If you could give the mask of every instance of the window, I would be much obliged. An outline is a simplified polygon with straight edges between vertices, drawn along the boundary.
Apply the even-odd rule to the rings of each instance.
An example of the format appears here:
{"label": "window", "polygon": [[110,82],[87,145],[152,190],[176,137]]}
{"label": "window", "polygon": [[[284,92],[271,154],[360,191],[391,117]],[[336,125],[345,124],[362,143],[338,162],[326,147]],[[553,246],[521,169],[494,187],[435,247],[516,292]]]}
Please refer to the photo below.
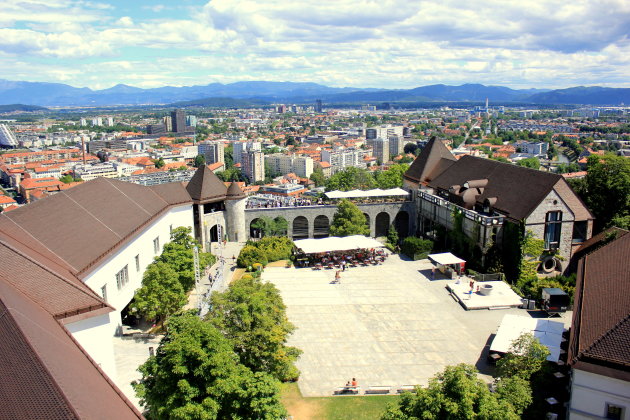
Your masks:
{"label": "window", "polygon": [[158,254],[160,252],[160,248],[159,237],[157,237],[153,240],[154,252],[156,254]]}
{"label": "window", "polygon": [[101,289],[101,295],[104,300],[107,301],[107,285],[103,285]]}
{"label": "window", "polygon": [[545,244],[545,249],[548,250],[558,249],[559,247],[562,224],[562,211],[552,211],[547,213],[546,217],[544,238]]}
{"label": "window", "polygon": [[128,270],[128,266],[126,265],[125,264],[124,268],[119,271],[116,275],[116,279],[117,287],[119,290],[123,288],[128,282],[129,281]]}
{"label": "window", "polygon": [[136,270],[138,273],[140,270],[140,261],[139,254],[135,256],[135,260]]}
{"label": "window", "polygon": [[581,243],[585,241],[586,240],[587,232],[587,221],[575,221],[573,227],[572,243]]}
{"label": "window", "polygon": [[624,417],[625,408],[621,406],[614,404],[610,403],[606,403],[606,413],[605,418],[607,419],[622,420]]}

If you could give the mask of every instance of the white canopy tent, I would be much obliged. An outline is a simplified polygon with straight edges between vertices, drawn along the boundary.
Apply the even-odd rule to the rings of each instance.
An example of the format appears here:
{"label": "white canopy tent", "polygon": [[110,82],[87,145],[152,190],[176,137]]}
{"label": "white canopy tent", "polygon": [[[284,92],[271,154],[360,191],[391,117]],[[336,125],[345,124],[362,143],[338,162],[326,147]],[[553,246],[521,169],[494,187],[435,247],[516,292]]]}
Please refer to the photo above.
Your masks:
{"label": "white canopy tent", "polygon": [[359,235],[353,235],[355,236],[341,237],[333,237],[314,239],[306,239],[294,241],[295,246],[306,254],[321,253],[326,252],[343,251],[359,249],[370,249],[383,247],[384,245],[374,239]]}
{"label": "white canopy tent", "polygon": [[531,333],[544,345],[549,349],[550,353],[546,360],[553,362],[558,362],[560,355],[560,348],[564,326],[562,322],[547,320],[549,319],[537,319],[509,314],[504,316],[490,348],[490,352],[507,353],[513,341],[517,339],[522,333]]}
{"label": "white canopy tent", "polygon": [[391,189],[375,189],[364,191],[360,190],[342,191],[332,191],[325,194],[328,198],[332,199],[347,198],[357,198],[380,197],[403,196],[408,196],[409,192],[404,190],[400,188],[393,188]]}
{"label": "white canopy tent", "polygon": [[428,255],[428,258],[435,263],[441,265],[448,265],[465,263],[466,261],[459,258],[449,252],[433,254]]}

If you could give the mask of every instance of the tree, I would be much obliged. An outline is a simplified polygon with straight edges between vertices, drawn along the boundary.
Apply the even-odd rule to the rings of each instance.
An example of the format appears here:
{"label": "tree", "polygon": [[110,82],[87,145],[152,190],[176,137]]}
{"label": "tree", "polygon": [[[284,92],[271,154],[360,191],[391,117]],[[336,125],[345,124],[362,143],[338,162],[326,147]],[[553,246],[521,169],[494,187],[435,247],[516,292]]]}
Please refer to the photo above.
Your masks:
{"label": "tree", "polygon": [[360,189],[365,190],[375,188],[376,184],[373,176],[365,169],[354,167],[349,167],[332,175],[326,182],[326,190],[330,191],[334,190],[347,191],[355,189]]}
{"label": "tree", "polygon": [[175,271],[168,265],[162,262],[156,261],[149,265],[143,276],[142,287],[136,290],[132,306],[142,315],[148,319],[154,320],[158,320],[162,323],[167,318],[181,309],[187,303],[187,297]]}
{"label": "tree", "polygon": [[297,348],[286,346],[287,339],[295,328],[288,320],[285,306],[278,290],[272,283],[267,282],[263,283],[259,278],[243,277],[231,284],[227,291],[220,293],[213,293],[210,300],[210,311],[206,318],[233,343],[233,347],[242,364],[255,372],[265,372],[282,381],[296,380],[300,373],[293,364],[301,352]]}
{"label": "tree", "polygon": [[316,187],[320,187],[324,185],[326,181],[326,179],[322,169],[318,167],[314,170],[310,176],[310,180],[314,182]]}
{"label": "tree", "polygon": [[519,413],[512,403],[499,394],[490,392],[487,385],[477,377],[477,371],[472,365],[460,364],[455,366],[447,366],[444,371],[431,378],[427,388],[416,387],[416,393],[402,393],[397,405],[390,406],[381,418],[383,420],[409,420],[424,419],[428,420],[451,419],[459,419],[516,420],[520,418]]}
{"label": "tree", "polygon": [[399,235],[397,230],[394,224],[391,224],[388,231],[387,236],[387,242],[393,246],[397,246],[399,241]]}
{"label": "tree", "polygon": [[193,251],[194,247],[198,248],[200,264],[200,269],[203,270],[209,265],[213,264],[216,258],[209,253],[201,252],[201,247],[195,239],[191,235],[191,227],[177,227],[171,233],[171,242],[164,245],[162,253],[156,260],[166,263],[177,273],[180,283],[185,291],[191,290],[195,284],[194,261]]}
{"label": "tree", "polygon": [[410,153],[415,155],[418,148],[418,145],[415,143],[406,143],[404,147],[404,153],[406,154]]}
{"label": "tree", "polygon": [[630,160],[624,157],[608,154],[603,156],[593,155],[589,156],[587,163],[587,174],[583,185],[584,189],[576,191],[585,201],[588,207],[593,212],[599,231],[614,225],[613,219],[617,222],[622,221],[626,217],[630,216]]}
{"label": "tree", "polygon": [[196,168],[198,168],[204,165],[205,163],[205,156],[201,154],[200,154],[195,157],[193,165]]}
{"label": "tree", "polygon": [[340,236],[363,235],[368,236],[370,233],[370,229],[367,223],[365,216],[355,204],[343,198],[338,204],[336,213],[334,214],[332,223],[330,227],[330,234],[333,236]]}
{"label": "tree", "polygon": [[269,217],[263,216],[254,221],[251,225],[251,227],[258,230],[262,235],[260,236],[285,236],[287,232],[288,227],[288,223],[285,218],[279,216],[274,219]]}
{"label": "tree", "polygon": [[165,162],[162,157],[158,159],[154,159],[153,162],[155,165],[155,167],[159,169],[165,166]]}
{"label": "tree", "polygon": [[547,347],[541,344],[537,338],[532,333],[524,333],[511,343],[510,350],[497,363],[497,376],[504,378],[519,377],[529,382],[533,375],[541,370],[547,358],[550,353]]}
{"label": "tree", "polygon": [[540,167],[540,162],[538,158],[532,157],[530,158],[526,158],[518,161],[516,165],[526,167],[538,170]]}
{"label": "tree", "polygon": [[138,370],[143,374],[139,381],[132,383],[136,394],[152,419],[179,419],[186,420],[209,419],[255,419],[273,420],[286,417],[287,414],[279,399],[279,382],[266,373],[255,373],[239,363],[231,343],[212,325],[199,319],[195,314],[189,312],[169,318],[169,331],[160,344],[155,355],[150,357]]}
{"label": "tree", "polygon": [[409,167],[409,165],[405,164],[395,164],[385,171],[381,171],[376,174],[376,181],[378,188],[385,189],[389,189],[393,188],[402,187],[403,183],[403,176]]}

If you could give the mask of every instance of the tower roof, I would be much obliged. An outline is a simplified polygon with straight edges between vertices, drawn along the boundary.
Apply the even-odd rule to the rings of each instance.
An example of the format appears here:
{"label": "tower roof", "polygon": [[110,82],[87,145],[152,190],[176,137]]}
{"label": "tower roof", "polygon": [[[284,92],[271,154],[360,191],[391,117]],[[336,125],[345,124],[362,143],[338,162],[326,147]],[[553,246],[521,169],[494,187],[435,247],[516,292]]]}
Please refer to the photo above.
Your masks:
{"label": "tower roof", "polygon": [[420,154],[414,161],[404,175],[405,178],[416,183],[425,183],[436,177],[456,161],[455,157],[452,154],[442,142],[434,137],[432,137]]}
{"label": "tower roof", "polygon": [[243,191],[238,184],[238,183],[233,181],[227,190],[227,194],[226,196],[227,200],[236,200],[241,199],[246,197],[245,193]]}
{"label": "tower roof", "polygon": [[200,204],[210,203],[225,200],[226,198],[227,189],[225,185],[212,171],[208,166],[204,165],[199,167],[188,184],[186,188],[189,194],[195,203]]}

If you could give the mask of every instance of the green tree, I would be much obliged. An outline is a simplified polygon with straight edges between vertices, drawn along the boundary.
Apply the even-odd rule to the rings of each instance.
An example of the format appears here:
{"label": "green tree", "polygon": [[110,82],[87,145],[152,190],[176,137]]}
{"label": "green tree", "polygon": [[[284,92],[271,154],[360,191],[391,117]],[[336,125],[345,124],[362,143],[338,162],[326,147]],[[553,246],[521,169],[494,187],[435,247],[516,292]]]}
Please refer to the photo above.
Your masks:
{"label": "green tree", "polygon": [[343,198],[338,204],[336,213],[334,214],[332,223],[330,227],[330,234],[333,236],[337,236],[341,237],[355,235],[363,235],[368,236],[370,233],[370,229],[367,223],[365,216],[355,204]]}
{"label": "green tree", "polygon": [[460,364],[456,366],[447,366],[444,371],[431,378],[427,388],[416,387],[416,393],[403,393],[396,405],[391,405],[380,419],[385,420],[408,420],[475,419],[498,420],[516,420],[520,418],[519,413],[512,403],[497,393],[491,393],[485,383],[478,378],[476,369],[472,365]]}
{"label": "green tree", "polygon": [[196,168],[198,168],[204,165],[205,163],[205,156],[201,154],[200,154],[195,157],[193,165]]}
{"label": "green tree", "polygon": [[316,187],[320,187],[324,185],[325,185],[326,179],[325,177],[322,169],[318,167],[314,170],[310,176],[310,180],[314,182]]}
{"label": "green tree", "polygon": [[511,343],[510,350],[497,363],[497,376],[504,378],[519,377],[529,382],[532,376],[541,370],[546,360],[550,353],[547,347],[541,344],[537,338],[532,333],[524,333]]}
{"label": "green tree", "polygon": [[516,165],[526,167],[538,170],[540,167],[540,162],[538,158],[532,157],[530,158],[526,158],[518,161]]}
{"label": "green tree", "polygon": [[153,162],[155,165],[155,167],[159,169],[165,166],[165,162],[162,157],[158,159],[154,159]]}
{"label": "green tree", "polygon": [[231,284],[227,291],[220,293],[213,293],[210,300],[210,311],[206,318],[231,341],[241,363],[253,371],[269,373],[278,379],[284,381],[297,379],[299,372],[293,364],[301,352],[297,348],[286,346],[287,339],[295,328],[288,320],[286,309],[279,292],[273,284],[268,282],[263,283],[259,278],[243,277]]}
{"label": "green tree", "polygon": [[263,216],[254,221],[251,225],[251,227],[258,230],[262,235],[260,236],[285,236],[287,232],[288,227],[288,223],[286,219],[279,216],[273,219],[269,217]]}
{"label": "green tree", "polygon": [[376,186],[376,182],[372,174],[365,169],[354,167],[349,167],[332,175],[326,182],[326,190],[329,191],[335,190],[346,191],[357,189],[365,190],[375,188]]}
{"label": "green tree", "polygon": [[178,275],[179,280],[184,290],[187,291],[191,290],[195,284],[194,261],[193,251],[194,247],[198,248],[200,264],[200,269],[203,270],[209,265],[213,264],[217,258],[209,253],[205,253],[201,251],[201,247],[195,239],[191,235],[191,227],[177,227],[171,233],[171,241],[164,245],[162,253],[156,260],[168,264]]}
{"label": "green tree", "polygon": [[268,420],[284,418],[287,414],[279,399],[279,382],[269,375],[261,372],[256,373],[239,363],[231,343],[212,325],[199,319],[195,314],[189,312],[170,318],[168,333],[161,342],[155,355],[150,357],[138,370],[142,373],[142,378],[132,384],[137,395],[148,412],[148,417],[154,419],[206,420],[222,419],[244,420],[253,418]]}
{"label": "green tree", "polygon": [[544,250],[544,241],[535,237],[532,231],[527,230],[521,242],[521,252],[519,268],[519,275],[517,285],[524,294],[530,292],[530,288],[537,283],[538,279],[537,272],[541,256]]}
{"label": "green tree", "polygon": [[409,165],[405,164],[396,164],[391,166],[385,171],[381,171],[377,173],[375,177],[378,188],[385,189],[389,189],[393,188],[402,187],[403,183],[403,176],[409,167]]}
{"label": "green tree", "polygon": [[394,224],[391,224],[388,230],[387,237],[387,242],[393,246],[397,246],[400,239],[399,236],[398,232]]}
{"label": "green tree", "polygon": [[617,222],[621,221],[626,217],[630,216],[630,159],[624,157],[608,154],[603,156],[597,155],[590,155],[587,162],[587,173],[584,183],[584,189],[577,191],[582,197],[594,215],[598,230],[614,225],[613,220]]}
{"label": "green tree", "polygon": [[179,281],[177,273],[168,265],[162,262],[155,261],[149,265],[143,276],[142,287],[136,290],[132,306],[142,315],[148,319],[155,320],[159,320],[162,324],[165,319],[180,310],[187,303],[187,297]]}

